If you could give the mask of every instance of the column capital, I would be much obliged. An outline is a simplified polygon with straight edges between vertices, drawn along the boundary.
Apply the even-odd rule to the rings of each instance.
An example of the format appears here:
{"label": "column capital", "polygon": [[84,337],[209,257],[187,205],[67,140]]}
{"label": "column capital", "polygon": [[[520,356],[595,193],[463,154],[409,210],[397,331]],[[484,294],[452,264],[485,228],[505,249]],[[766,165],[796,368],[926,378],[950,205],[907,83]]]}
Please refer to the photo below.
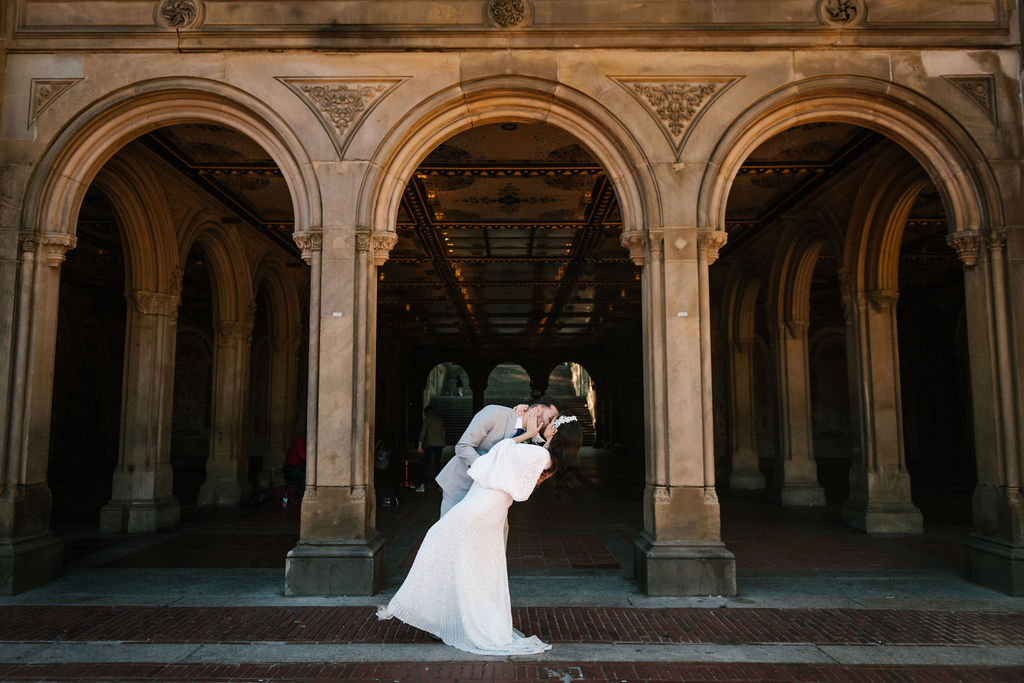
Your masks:
{"label": "column capital", "polygon": [[994,228],[985,232],[984,234],[986,245],[990,251],[995,251],[1005,249],[1007,238],[1007,232],[1005,228]]}
{"label": "column capital", "polygon": [[648,233],[641,231],[627,231],[620,234],[620,244],[629,250],[630,259],[638,266],[644,266],[646,262],[646,249],[648,242]]}
{"label": "column capital", "polygon": [[957,231],[946,236],[946,243],[957,252],[959,258],[965,267],[973,267],[976,263],[982,234],[978,231]]}
{"label": "column capital", "polygon": [[318,231],[301,231],[292,234],[293,240],[300,249],[302,258],[308,265],[311,261],[313,251],[317,252],[322,251],[322,232]]}
{"label": "column capital", "polygon": [[33,233],[21,233],[19,236],[19,249],[23,252],[35,253],[39,243],[37,236]]}
{"label": "column capital", "polygon": [[728,233],[724,231],[706,230],[698,231],[698,251],[701,257],[706,261],[707,265],[711,265],[718,260],[720,250],[727,243]]}
{"label": "column capital", "polygon": [[219,320],[217,326],[218,340],[222,343],[226,343],[232,341],[249,341],[253,327],[253,321],[249,320],[238,321],[224,320]]}
{"label": "column capital", "polygon": [[396,233],[389,231],[378,231],[370,233],[370,236],[373,249],[374,266],[382,266],[387,260],[390,252],[397,243],[398,237]]}
{"label": "column capital", "polygon": [[899,296],[898,291],[888,290],[873,290],[869,291],[860,291],[856,293],[856,297],[858,308],[862,309],[869,305],[875,312],[882,313],[894,308],[898,300]]}
{"label": "column capital", "polygon": [[176,316],[180,300],[179,296],[171,293],[157,292],[145,290],[129,290],[124,294],[130,305],[134,305],[136,311],[141,314],[148,315]]}
{"label": "column capital", "polygon": [[65,260],[66,252],[75,247],[77,243],[77,237],[66,233],[44,233],[36,236],[36,241],[44,247],[47,264],[51,267],[58,267]]}

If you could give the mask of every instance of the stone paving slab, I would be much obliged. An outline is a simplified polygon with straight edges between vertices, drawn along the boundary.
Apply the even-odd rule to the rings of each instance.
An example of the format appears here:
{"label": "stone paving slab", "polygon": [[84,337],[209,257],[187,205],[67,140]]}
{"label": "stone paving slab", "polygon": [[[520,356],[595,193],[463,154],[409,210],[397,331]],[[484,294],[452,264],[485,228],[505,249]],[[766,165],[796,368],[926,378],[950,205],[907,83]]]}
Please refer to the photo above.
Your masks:
{"label": "stone paving slab", "polygon": [[[724,609],[688,608],[576,607],[513,607],[513,621],[519,629],[551,643],[697,643],[750,644],[799,643],[821,645],[929,645],[1024,646],[1024,612],[991,612],[906,610],[732,608]],[[193,644],[270,642],[293,643],[426,643],[429,636],[396,620],[377,621],[372,607],[111,607],[89,606],[0,606],[0,642],[61,641],[104,641]]]}
{"label": "stone paving slab", "polygon": [[0,665],[0,680],[7,681],[211,681],[259,682],[266,681],[398,681],[421,680],[448,681],[618,681],[625,683],[636,681],[834,681],[866,682],[883,681],[1020,681],[1024,671],[1021,667],[908,667],[877,665],[849,666],[834,664],[672,663],[612,662],[543,663],[450,663],[388,662],[379,663],[215,664],[114,664],[110,663],[80,664]]}

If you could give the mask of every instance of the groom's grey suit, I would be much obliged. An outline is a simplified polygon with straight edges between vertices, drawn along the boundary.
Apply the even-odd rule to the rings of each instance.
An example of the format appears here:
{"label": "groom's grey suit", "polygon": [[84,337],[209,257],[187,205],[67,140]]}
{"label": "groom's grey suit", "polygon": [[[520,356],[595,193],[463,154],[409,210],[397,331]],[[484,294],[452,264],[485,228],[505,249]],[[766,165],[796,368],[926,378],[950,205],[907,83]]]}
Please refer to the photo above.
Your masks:
{"label": "groom's grey suit", "polygon": [[462,500],[474,482],[468,475],[468,469],[479,456],[485,454],[498,442],[513,435],[516,430],[517,415],[513,409],[497,405],[488,405],[475,415],[464,433],[455,447],[455,454],[436,477],[436,481],[442,490],[443,496],[440,514],[443,518],[449,509]]}

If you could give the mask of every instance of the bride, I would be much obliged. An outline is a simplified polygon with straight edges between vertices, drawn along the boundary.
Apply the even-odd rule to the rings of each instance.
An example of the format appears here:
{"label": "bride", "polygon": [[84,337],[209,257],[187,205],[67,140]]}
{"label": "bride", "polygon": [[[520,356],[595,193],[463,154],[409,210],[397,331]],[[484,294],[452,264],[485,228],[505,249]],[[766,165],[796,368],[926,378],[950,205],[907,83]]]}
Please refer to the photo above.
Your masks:
{"label": "bride", "polygon": [[528,655],[548,650],[552,647],[535,636],[525,637],[513,628],[506,561],[505,532],[508,510],[513,500],[523,502],[542,481],[553,475],[560,491],[567,488],[582,440],[582,433],[576,416],[558,416],[544,430],[545,447],[526,442],[539,433],[536,410],[526,416],[525,433],[499,442],[487,453],[476,460],[468,472],[474,483],[465,497],[428,530],[407,578],[386,607],[377,611],[380,619],[395,618],[436,636],[449,645],[471,653],[487,655]]}

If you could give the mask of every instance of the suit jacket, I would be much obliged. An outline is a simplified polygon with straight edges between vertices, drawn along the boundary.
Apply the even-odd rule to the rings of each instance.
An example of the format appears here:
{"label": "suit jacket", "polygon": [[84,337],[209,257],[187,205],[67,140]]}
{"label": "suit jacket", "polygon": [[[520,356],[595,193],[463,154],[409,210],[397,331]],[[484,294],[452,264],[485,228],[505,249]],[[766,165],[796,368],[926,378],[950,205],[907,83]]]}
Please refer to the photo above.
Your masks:
{"label": "suit jacket", "polygon": [[446,495],[460,499],[468,492],[473,482],[468,473],[468,469],[479,456],[485,454],[498,442],[505,438],[510,438],[516,430],[517,415],[513,409],[497,405],[488,405],[474,416],[466,430],[455,447],[455,454],[436,477],[436,481]]}

